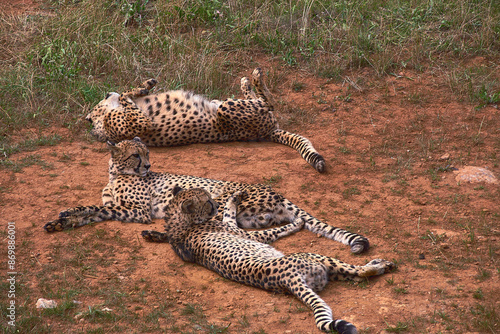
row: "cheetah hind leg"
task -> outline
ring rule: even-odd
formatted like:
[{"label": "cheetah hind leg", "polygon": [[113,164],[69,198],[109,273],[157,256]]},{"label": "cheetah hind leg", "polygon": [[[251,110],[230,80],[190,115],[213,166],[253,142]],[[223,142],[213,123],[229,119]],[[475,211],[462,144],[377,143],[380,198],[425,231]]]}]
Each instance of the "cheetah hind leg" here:
[{"label": "cheetah hind leg", "polygon": [[243,77],[241,80],[241,91],[243,92],[244,96],[244,98],[248,100],[253,99],[257,99],[257,97],[255,93],[252,89],[250,81],[251,80],[247,77]]}]

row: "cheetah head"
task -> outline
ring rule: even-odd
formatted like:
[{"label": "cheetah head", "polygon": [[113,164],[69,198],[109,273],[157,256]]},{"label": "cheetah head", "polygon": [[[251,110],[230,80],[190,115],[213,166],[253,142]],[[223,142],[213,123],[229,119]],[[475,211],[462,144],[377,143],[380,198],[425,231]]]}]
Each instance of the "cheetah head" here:
[{"label": "cheetah head", "polygon": [[146,176],[149,172],[151,165],[149,161],[149,149],[141,142],[140,138],[137,137],[132,140],[126,140],[122,141],[117,144],[108,141],[108,147],[111,153],[111,158],[109,164],[109,169],[111,174],[117,174],[136,175],[142,177]]},{"label": "cheetah head", "polygon": [[184,190],[176,185],[172,192],[174,197],[167,210],[169,215],[181,213],[186,219],[184,220],[192,224],[201,223],[214,216],[218,213],[218,203],[214,201],[209,193],[205,190],[201,188],[195,188]]},{"label": "cheetah head", "polygon": [[105,98],[96,105],[86,117],[85,119],[91,123],[93,127],[90,132],[97,140],[101,142],[105,142],[109,139],[106,133],[104,125],[104,116],[111,111],[121,107],[119,100],[119,93],[112,92],[107,94]]}]

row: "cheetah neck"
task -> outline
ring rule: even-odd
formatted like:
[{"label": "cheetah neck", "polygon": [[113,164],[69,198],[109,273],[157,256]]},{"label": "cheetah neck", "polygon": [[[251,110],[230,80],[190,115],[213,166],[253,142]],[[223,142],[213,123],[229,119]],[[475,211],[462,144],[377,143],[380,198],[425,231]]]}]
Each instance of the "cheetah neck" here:
[{"label": "cheetah neck", "polygon": [[[186,238],[189,231],[193,225],[188,216],[185,215],[180,212],[175,212],[173,213],[166,213],[165,220],[165,233],[167,236],[168,242],[173,246],[178,244],[182,244]],[[173,208],[178,206],[172,205]]]},{"label": "cheetah neck", "polygon": [[115,180],[117,176],[121,174],[118,170],[118,169],[113,162],[112,158],[111,160],[110,158],[109,163],[108,171],[109,175],[109,182],[111,182]]}]

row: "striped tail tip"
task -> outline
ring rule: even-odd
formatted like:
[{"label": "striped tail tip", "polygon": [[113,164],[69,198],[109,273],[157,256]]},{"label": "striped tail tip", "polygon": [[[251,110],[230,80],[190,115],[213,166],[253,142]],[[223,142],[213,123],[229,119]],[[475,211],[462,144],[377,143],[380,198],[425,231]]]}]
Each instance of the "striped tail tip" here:
[{"label": "striped tail tip", "polygon": [[325,161],[323,157],[320,154],[316,153],[314,157],[311,158],[312,162],[312,165],[318,172],[323,173],[325,170]]},{"label": "striped tail tip", "polygon": [[367,251],[369,248],[370,247],[368,239],[364,238],[358,238],[350,245],[351,249],[351,252],[354,254],[359,254]]},{"label": "striped tail tip", "polygon": [[356,327],[352,324],[344,320],[336,320],[334,323],[334,329],[340,334],[358,334],[358,331]]}]

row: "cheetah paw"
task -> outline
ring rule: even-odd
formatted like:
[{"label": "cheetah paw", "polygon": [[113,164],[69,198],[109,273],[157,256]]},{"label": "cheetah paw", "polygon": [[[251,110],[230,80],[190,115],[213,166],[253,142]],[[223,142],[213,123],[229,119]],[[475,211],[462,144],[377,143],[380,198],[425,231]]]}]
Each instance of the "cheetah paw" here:
[{"label": "cheetah paw", "polygon": [[44,228],[46,232],[50,233],[63,230],[72,227],[67,225],[71,225],[68,221],[68,220],[64,218],[61,218],[47,223],[42,227]]},{"label": "cheetah paw", "polygon": [[252,76],[254,80],[260,81],[262,74],[262,69],[260,68],[255,68],[252,73]]},{"label": "cheetah paw", "polygon": [[231,197],[235,202],[237,204],[239,204],[250,196],[248,194],[246,191],[237,191],[233,193]]},{"label": "cheetah paw", "polygon": [[395,264],[389,261],[382,259],[375,259],[365,264],[367,265],[363,266],[366,270],[363,275],[359,275],[363,277],[364,277],[380,275],[386,273],[390,271],[396,267]]},{"label": "cheetah paw", "polygon": [[[142,86],[147,90],[151,90],[157,83],[157,80],[153,79],[149,79],[144,82],[143,82]],[[148,93],[144,94],[147,95],[147,94]]]},{"label": "cheetah paw", "polygon": [[242,91],[246,91],[251,89],[250,86],[250,81],[248,77],[242,77],[241,80],[241,89]]}]

